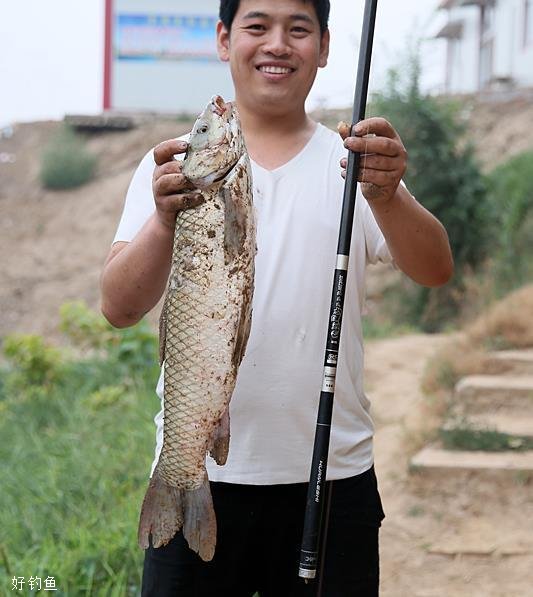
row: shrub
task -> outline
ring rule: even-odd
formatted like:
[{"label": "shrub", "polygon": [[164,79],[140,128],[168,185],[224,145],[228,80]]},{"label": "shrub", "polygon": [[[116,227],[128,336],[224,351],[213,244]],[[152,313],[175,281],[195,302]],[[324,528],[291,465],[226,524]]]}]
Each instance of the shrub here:
[{"label": "shrub", "polygon": [[104,355],[107,359],[122,365],[128,369],[132,367],[143,367],[154,370],[158,369],[158,359],[157,338],[145,319],[134,326],[128,328],[118,329],[113,327],[100,315],[89,309],[83,301],[74,301],[63,304],[60,310],[60,328],[75,345],[81,348],[88,349]]},{"label": "shrub", "polygon": [[463,273],[468,268],[476,268],[487,255],[488,236],[491,213],[485,200],[485,188],[482,175],[474,160],[472,145],[456,143],[462,129],[455,104],[421,94],[419,86],[419,61],[415,57],[411,62],[407,77],[403,80],[396,71],[391,71],[387,88],[374,96],[370,112],[387,117],[398,131],[409,154],[409,165],[404,180],[415,197],[444,224],[450,238],[456,269],[454,280],[443,288],[433,289],[422,288],[408,282],[402,284],[402,303],[399,315],[428,331],[436,331],[456,316],[463,293]]},{"label": "shrub", "polygon": [[50,140],[43,153],[41,159],[41,170],[40,174],[41,182],[45,188],[54,189],[65,189],[80,186],[93,178],[96,165],[96,156],[92,155],[85,147],[84,140],[71,127],[65,126]]},{"label": "shrub", "polygon": [[488,175],[489,202],[494,214],[494,220],[497,225],[494,230],[498,248],[496,252],[494,272],[500,294],[527,282],[533,280],[533,266],[530,256],[533,240],[533,151],[517,155],[495,169]]},{"label": "shrub", "polygon": [[11,366],[12,379],[20,380],[24,379],[25,384],[35,386],[46,385],[54,381],[57,375],[61,355],[58,349],[46,345],[42,337],[34,335],[13,334],[5,338],[3,344],[3,352]]}]

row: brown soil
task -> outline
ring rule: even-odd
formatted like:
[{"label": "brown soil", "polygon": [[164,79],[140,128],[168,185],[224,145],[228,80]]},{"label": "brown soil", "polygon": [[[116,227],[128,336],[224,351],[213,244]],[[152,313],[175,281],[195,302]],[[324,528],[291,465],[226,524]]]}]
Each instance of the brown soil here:
[{"label": "brown soil", "polygon": [[147,123],[126,133],[106,133],[89,138],[89,148],[99,156],[99,169],[97,179],[78,189],[58,192],[42,190],[39,181],[39,159],[43,146],[60,124],[48,122],[18,125],[12,138],[0,140],[0,151],[17,156],[15,163],[0,163],[0,253],[2,257],[0,284],[0,337],[13,332],[56,335],[59,308],[66,300],[83,299],[93,308],[98,309],[100,271],[110,246],[121,212],[126,191],[134,169],[146,152],[160,141],[185,133],[191,127],[168,120],[160,120]]}]

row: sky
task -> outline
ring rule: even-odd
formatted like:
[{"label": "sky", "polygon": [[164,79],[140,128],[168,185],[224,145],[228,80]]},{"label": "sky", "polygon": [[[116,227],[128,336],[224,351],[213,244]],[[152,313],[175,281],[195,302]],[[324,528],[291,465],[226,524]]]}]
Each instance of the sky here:
[{"label": "sky", "polygon": [[[104,0],[29,0],[10,2],[6,1],[0,4],[0,127],[12,122],[62,118],[65,113],[100,113],[102,105]],[[436,9],[439,0],[379,0],[370,81],[371,92],[383,86],[388,69],[399,64],[413,43],[420,40],[423,71],[423,88],[436,91],[444,76],[444,45],[442,41],[430,39],[444,18]],[[320,70],[307,106],[343,107],[352,105],[364,5],[364,0],[331,0],[330,27],[332,38],[328,67]],[[185,0],[176,0],[177,6]]]}]

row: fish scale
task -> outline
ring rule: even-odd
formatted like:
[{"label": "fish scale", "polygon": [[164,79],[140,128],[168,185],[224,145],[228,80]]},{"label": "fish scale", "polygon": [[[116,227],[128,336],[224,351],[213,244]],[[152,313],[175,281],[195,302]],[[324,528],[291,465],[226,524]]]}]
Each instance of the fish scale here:
[{"label": "fish scale", "polygon": [[142,505],[138,531],[139,545],[146,550],[150,543],[156,548],[167,544],[181,528],[189,546],[205,560],[213,559],[216,542],[216,520],[205,465],[207,452],[221,465],[225,463],[229,447],[229,404],[250,331],[255,251],[255,222],[252,203],[251,168],[235,107],[216,95],[196,122],[190,137],[182,172],[201,192],[204,202],[196,208],[178,211],[168,287],[160,322],[160,354],[164,369],[163,414],[163,445]]},{"label": "fish scale", "polygon": [[204,365],[217,353],[216,338],[205,336],[209,329],[203,325],[206,315],[220,307],[219,288],[213,294],[209,292],[209,271],[213,269],[213,263],[207,259],[197,259],[195,266],[184,269],[183,248],[190,248],[193,255],[205,255],[213,251],[207,241],[216,247],[218,239],[206,237],[206,227],[223,228],[223,211],[205,203],[199,208],[178,214],[176,240],[173,252],[175,266],[170,276],[170,287],[175,286],[168,294],[167,317],[166,353],[183,356],[165,360],[165,390],[178,398],[171,403],[165,404],[164,445],[161,455],[161,477],[175,488],[194,489],[201,486],[205,477],[203,465],[199,467],[197,463],[202,461],[208,447],[204,426],[206,419],[217,421],[226,405],[223,400],[217,402],[212,390],[212,379],[205,379]]}]

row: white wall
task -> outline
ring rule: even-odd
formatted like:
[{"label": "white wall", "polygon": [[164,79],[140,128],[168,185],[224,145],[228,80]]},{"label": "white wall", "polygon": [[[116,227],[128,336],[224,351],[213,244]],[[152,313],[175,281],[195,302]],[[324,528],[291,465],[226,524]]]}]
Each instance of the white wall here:
[{"label": "white wall", "polygon": [[451,40],[447,43],[453,43],[454,50],[452,54],[451,73],[451,78],[449,91],[452,93],[470,93],[476,91],[478,87],[478,57],[479,51],[478,40],[479,18],[478,9],[475,7],[466,7],[459,9],[452,9],[450,12],[450,19],[462,21],[463,25],[462,37],[457,40]]},{"label": "white wall", "polygon": [[[516,87],[533,87],[533,43],[524,47],[524,0],[497,0],[495,7],[495,16],[493,28],[485,38],[493,37],[492,64],[492,79],[511,78]],[[478,6],[453,7],[447,11],[451,21],[459,20],[463,22],[463,31],[462,38],[458,40],[448,40],[450,65],[450,83],[448,91],[452,93],[471,93],[479,90],[480,72],[479,43],[480,10]]]},{"label": "white wall", "polygon": [[512,73],[516,80],[519,87],[533,87],[533,39],[526,47],[524,44],[524,24],[525,16],[523,0],[514,0],[514,39],[512,40],[513,46],[513,60]]}]

